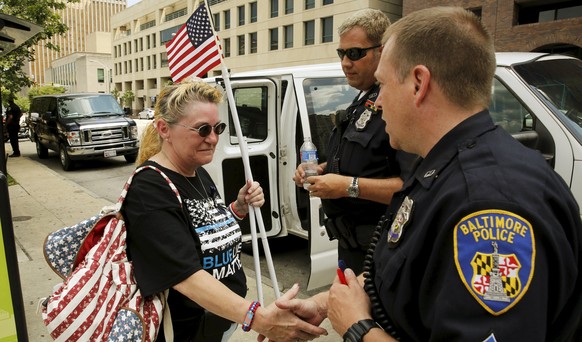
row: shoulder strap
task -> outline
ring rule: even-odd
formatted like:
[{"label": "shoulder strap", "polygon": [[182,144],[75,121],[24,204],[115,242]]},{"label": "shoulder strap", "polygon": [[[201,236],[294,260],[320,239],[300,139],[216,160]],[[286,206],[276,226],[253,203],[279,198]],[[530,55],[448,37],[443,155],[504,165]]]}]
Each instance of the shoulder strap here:
[{"label": "shoulder strap", "polygon": [[157,171],[166,181],[175,194],[181,207],[182,205],[182,200],[178,190],[174,183],[171,180],[163,171],[156,167],[151,165],[146,165],[135,169],[129,178],[124,186],[118,201],[115,205],[115,210],[118,211],[120,210],[128,191],[134,176],[145,169],[151,169]]}]

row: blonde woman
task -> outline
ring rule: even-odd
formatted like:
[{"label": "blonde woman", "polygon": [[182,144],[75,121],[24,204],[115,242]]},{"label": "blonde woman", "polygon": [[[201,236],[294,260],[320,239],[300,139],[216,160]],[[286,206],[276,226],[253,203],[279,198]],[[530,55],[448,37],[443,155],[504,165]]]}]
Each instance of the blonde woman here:
[{"label": "blonde woman", "polygon": [[[146,170],[137,174],[127,195],[123,210],[127,224],[129,257],[133,261],[137,283],[144,296],[170,289],[168,301],[171,314],[175,341],[227,341],[239,323],[245,331],[252,329],[274,340],[280,341],[311,340],[327,331],[301,320],[290,312],[271,306],[261,308],[258,302],[246,299],[246,279],[241,262],[241,231],[237,221],[243,219],[251,206],[258,207],[264,205],[264,194],[258,183],[248,181],[240,190],[236,199],[231,202],[223,201],[215,185],[203,166],[211,162],[220,135],[227,127],[218,117],[218,104],[222,99],[221,92],[199,80],[172,85],[162,90],[156,107],[154,121],[145,131],[141,144],[137,165],[153,165],[166,174],[176,186],[183,200],[182,207],[165,180],[155,170]],[[296,286],[284,296],[291,298],[298,292]],[[161,330],[157,340],[165,340]]]}]

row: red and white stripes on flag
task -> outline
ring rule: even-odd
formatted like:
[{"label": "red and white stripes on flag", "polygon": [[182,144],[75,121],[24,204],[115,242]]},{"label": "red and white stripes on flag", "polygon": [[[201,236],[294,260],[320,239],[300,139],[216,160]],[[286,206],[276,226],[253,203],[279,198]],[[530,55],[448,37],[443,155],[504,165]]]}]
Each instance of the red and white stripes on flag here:
[{"label": "red and white stripes on flag", "polygon": [[166,44],[170,72],[173,81],[178,82],[191,75],[198,77],[204,76],[207,72],[221,63],[220,52],[220,47],[217,40],[217,37],[214,36],[208,13],[203,2],[178,31],[173,39]]}]

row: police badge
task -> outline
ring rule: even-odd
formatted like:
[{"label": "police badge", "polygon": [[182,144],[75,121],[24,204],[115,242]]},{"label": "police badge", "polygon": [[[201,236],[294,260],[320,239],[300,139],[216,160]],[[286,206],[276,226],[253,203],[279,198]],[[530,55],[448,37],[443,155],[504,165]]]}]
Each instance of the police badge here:
[{"label": "police badge", "polygon": [[403,233],[405,227],[409,222],[413,207],[413,200],[407,196],[406,196],[398,211],[394,220],[388,233],[387,240],[388,243],[398,243]]},{"label": "police badge", "polygon": [[369,121],[370,121],[372,113],[370,109],[365,109],[358,119],[355,124],[356,129],[359,131],[363,130],[366,126]]}]

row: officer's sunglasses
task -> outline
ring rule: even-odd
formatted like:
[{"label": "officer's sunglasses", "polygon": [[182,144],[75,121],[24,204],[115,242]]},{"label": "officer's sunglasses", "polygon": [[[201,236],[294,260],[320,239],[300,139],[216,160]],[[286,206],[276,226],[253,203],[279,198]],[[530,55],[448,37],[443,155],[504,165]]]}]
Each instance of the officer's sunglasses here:
[{"label": "officer's sunglasses", "polygon": [[226,123],[220,122],[213,126],[209,124],[204,124],[198,127],[197,128],[177,123],[175,124],[177,125],[198,133],[201,137],[206,137],[210,135],[213,130],[215,134],[219,135],[223,133],[226,127]]},{"label": "officer's sunglasses", "polygon": [[338,49],[336,50],[341,61],[345,57],[343,56],[347,56],[349,60],[354,61],[360,60],[362,58],[366,55],[368,50],[377,48],[381,46],[382,45],[371,46],[373,47],[363,48],[356,48],[342,49]]}]

